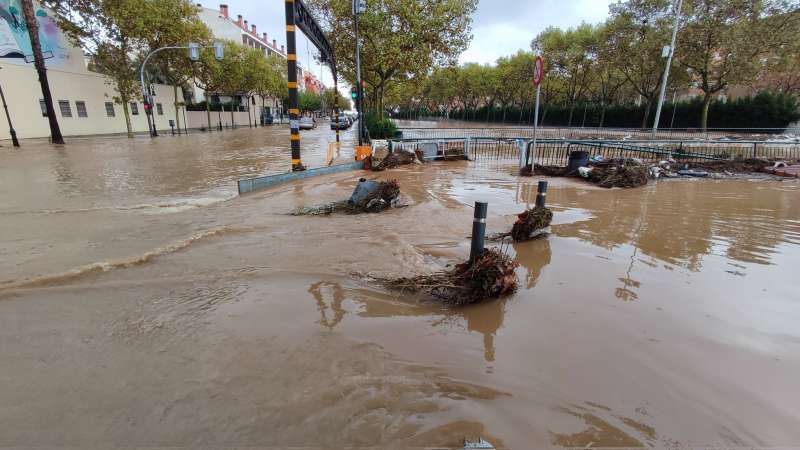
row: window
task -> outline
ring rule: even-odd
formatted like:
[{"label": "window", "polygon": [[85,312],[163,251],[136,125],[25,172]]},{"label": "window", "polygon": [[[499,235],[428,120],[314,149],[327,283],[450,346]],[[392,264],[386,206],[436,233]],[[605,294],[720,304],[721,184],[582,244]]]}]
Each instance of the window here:
[{"label": "window", "polygon": [[39,102],[40,107],[43,118],[48,116],[47,112],[47,108],[45,103],[43,99],[40,99]]},{"label": "window", "polygon": [[67,118],[71,118],[72,116],[71,107],[69,101],[65,100],[59,100],[58,102],[60,110],[62,117]]},{"label": "window", "polygon": [[161,103],[157,103],[156,106],[158,116],[159,115],[163,115],[163,107]]},{"label": "window", "polygon": [[76,101],[76,108],[78,116],[79,117],[88,117],[85,101]]},{"label": "window", "polygon": [[106,112],[108,117],[115,117],[115,111],[113,102],[105,102],[105,106]]},{"label": "window", "polygon": [[132,102],[130,103],[131,113],[133,115],[137,115],[139,114],[138,109],[138,105],[136,102]]}]

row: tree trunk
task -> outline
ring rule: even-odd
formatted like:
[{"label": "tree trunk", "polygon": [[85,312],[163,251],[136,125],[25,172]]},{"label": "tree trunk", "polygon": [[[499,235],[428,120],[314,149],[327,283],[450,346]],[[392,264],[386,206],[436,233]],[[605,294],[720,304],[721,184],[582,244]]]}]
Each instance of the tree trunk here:
[{"label": "tree trunk", "polygon": [[649,116],[651,105],[651,100],[648,98],[646,102],[645,111],[643,117],[641,128],[645,130],[648,126]]},{"label": "tree trunk", "polygon": [[586,123],[586,119],[588,107],[588,104],[585,104],[584,107],[584,112],[582,122],[582,126],[580,127],[584,128]]},{"label": "tree trunk", "polygon": [[56,116],[46,72],[46,68],[40,44],[38,23],[34,11],[32,0],[22,0],[21,3],[34,57],[35,68],[37,72],[47,113],[51,134],[51,142],[54,144],[64,144],[63,137]]},{"label": "tree trunk", "polygon": [[568,125],[566,126],[571,127],[572,125],[573,116],[574,110],[574,101],[570,103],[570,106],[568,120]]},{"label": "tree trunk", "polygon": [[211,132],[212,130],[210,110],[210,102],[206,95],[205,101],[206,105],[208,131]]},{"label": "tree trunk", "polygon": [[711,94],[706,93],[703,99],[703,105],[701,115],[701,128],[703,132],[707,131],[708,125],[708,115],[712,98]]},{"label": "tree trunk", "polygon": [[599,128],[602,128],[604,125],[605,116],[606,112],[606,105],[604,101],[602,104],[600,121]]},{"label": "tree trunk", "polygon": [[248,96],[247,98],[247,102],[248,108],[247,107],[248,113],[248,124],[250,128],[252,128],[252,124],[251,107],[251,101]]},{"label": "tree trunk", "polygon": [[180,119],[179,112],[178,99],[177,95],[178,89],[177,85],[173,85],[174,100],[175,122],[178,132],[179,136],[181,134]]},{"label": "tree trunk", "polygon": [[122,100],[122,111],[125,115],[125,126],[128,131],[128,139],[133,139],[133,126],[131,126],[131,114],[129,110],[128,112],[128,107],[131,103],[129,98],[120,94],[120,100]]},{"label": "tree trunk", "polygon": [[230,112],[231,120],[231,129],[235,129],[234,107],[234,103],[233,98],[232,96]]}]

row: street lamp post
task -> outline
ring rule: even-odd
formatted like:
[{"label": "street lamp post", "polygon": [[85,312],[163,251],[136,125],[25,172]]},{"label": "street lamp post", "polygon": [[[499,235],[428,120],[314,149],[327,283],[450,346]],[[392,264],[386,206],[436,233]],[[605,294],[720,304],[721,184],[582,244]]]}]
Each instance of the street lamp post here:
[{"label": "street lamp post", "polygon": [[665,69],[662,79],[660,94],[653,127],[653,136],[654,138],[658,128],[663,105],[665,98],[669,73],[671,67],[675,49],[677,34],[680,24],[680,19],[683,0],[677,0],[677,7],[675,11],[674,26]]},{"label": "street lamp post", "polygon": [[167,46],[156,49],[147,54],[142,63],[140,70],[140,77],[141,87],[145,108],[147,115],[148,125],[151,137],[158,137],[154,119],[151,127],[150,118],[152,114],[152,97],[147,90],[145,80],[145,68],[147,63],[151,57],[160,52],[165,50],[184,49],[189,49],[189,59],[194,62],[199,61],[200,56],[199,51],[202,48],[213,48],[215,57],[218,61],[224,59],[224,48],[222,42],[215,42],[211,47],[204,47],[196,43],[190,43],[186,46]]},{"label": "street lamp post", "polygon": [[0,88],[0,96],[2,99],[3,106],[7,119],[9,127],[9,131],[12,141],[13,147],[20,147],[19,141],[18,141],[15,129],[13,127],[7,105],[5,97],[1,85]]}]

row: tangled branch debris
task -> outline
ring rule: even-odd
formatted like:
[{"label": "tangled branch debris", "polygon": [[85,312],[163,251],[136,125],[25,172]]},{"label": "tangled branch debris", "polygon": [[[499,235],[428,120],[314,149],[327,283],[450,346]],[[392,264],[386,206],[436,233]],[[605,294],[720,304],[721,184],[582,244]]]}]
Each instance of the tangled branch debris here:
[{"label": "tangled branch debris", "polygon": [[[337,213],[348,214],[377,213],[396,205],[400,196],[400,190],[399,185],[396,180],[378,182],[374,181],[368,182],[362,178],[359,187],[349,201],[340,201],[312,207],[305,207],[299,208],[290,214],[298,216],[303,215],[319,216],[324,215],[329,215]],[[360,186],[366,182],[369,186],[364,189],[362,195],[356,195],[361,192]]]},{"label": "tangled branch debris", "polygon": [[545,229],[550,226],[553,218],[553,214],[551,210],[545,207],[535,207],[524,212],[518,215],[518,218],[512,228],[511,235],[514,241],[519,242],[526,241],[540,236]]},{"label": "tangled branch debris", "polygon": [[415,152],[412,152],[404,150],[396,150],[385,158],[378,164],[373,166],[372,171],[381,171],[398,167],[404,165],[408,165],[416,163],[419,163],[424,160],[420,149]]},{"label": "tangled branch debris", "polygon": [[515,269],[519,265],[506,254],[497,249],[486,249],[481,257],[477,258],[474,263],[467,262],[457,265],[451,270],[428,275],[390,280],[383,280],[384,284],[392,289],[417,293],[425,293],[447,304],[456,306],[478,303],[483,301],[508,295],[516,291],[518,281]]},{"label": "tangled branch debris", "polygon": [[593,163],[593,167],[586,177],[592,182],[602,187],[609,188],[617,187],[628,188],[643,186],[647,184],[649,180],[649,169],[645,164],[633,159],[612,159],[604,162]]}]

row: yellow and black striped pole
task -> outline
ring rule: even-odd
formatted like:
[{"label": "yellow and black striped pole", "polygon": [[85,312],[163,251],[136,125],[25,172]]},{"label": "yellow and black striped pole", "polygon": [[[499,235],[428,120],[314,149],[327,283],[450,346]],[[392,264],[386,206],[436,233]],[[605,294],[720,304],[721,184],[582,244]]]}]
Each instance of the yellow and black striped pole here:
[{"label": "yellow and black striped pole", "polygon": [[339,101],[338,80],[337,81],[335,71],[334,73],[334,91],[335,95],[334,102],[334,106],[336,130],[336,138],[337,148],[340,141],[340,124],[339,105]]},{"label": "yellow and black striped pole", "polygon": [[286,23],[288,79],[289,113],[290,122],[292,171],[301,171],[305,169],[301,161],[299,119],[300,113],[299,109],[298,100],[297,63],[296,44],[296,35],[294,11],[295,7],[294,0],[286,0],[285,5]]}]

